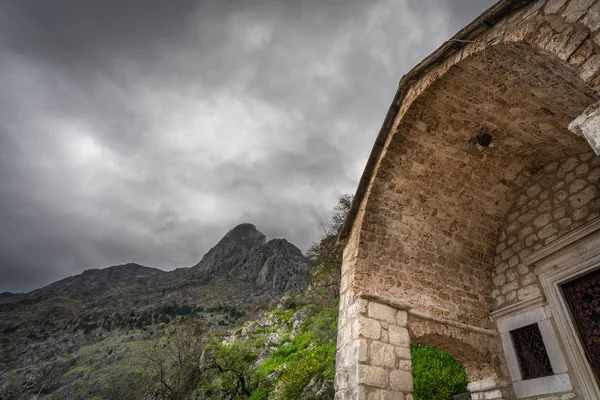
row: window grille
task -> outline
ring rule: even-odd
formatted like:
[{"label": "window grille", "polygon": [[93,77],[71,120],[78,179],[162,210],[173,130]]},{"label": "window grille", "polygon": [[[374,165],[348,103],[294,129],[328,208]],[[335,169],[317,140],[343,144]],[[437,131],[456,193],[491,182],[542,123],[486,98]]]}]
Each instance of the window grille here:
[{"label": "window grille", "polygon": [[510,333],[514,346],[523,380],[538,378],[549,376],[554,374],[543,340],[538,324],[536,323],[511,331]]}]

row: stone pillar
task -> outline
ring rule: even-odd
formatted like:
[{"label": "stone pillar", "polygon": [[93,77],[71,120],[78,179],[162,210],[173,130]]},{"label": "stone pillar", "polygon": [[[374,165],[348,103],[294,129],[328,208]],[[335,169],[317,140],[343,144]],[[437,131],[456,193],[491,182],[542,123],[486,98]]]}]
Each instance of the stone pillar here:
[{"label": "stone pillar", "polygon": [[336,400],[412,400],[413,386],[410,355],[410,340],[407,328],[408,306],[381,298],[381,297],[363,292],[349,298],[347,303],[341,300],[341,307],[337,349],[336,372]]}]

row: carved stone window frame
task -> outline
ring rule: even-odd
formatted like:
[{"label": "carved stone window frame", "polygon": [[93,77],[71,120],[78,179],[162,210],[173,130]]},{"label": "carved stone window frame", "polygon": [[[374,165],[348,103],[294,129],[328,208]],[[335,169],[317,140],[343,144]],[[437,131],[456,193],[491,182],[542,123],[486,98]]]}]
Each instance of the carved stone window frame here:
[{"label": "carved stone window frame", "polygon": [[535,265],[535,272],[538,276],[559,334],[576,380],[579,384],[583,398],[587,400],[595,400],[600,398],[600,388],[590,365],[585,355],[584,347],[561,289],[561,284],[584,275],[600,267],[600,218],[598,218],[531,254],[524,262],[531,265]]},{"label": "carved stone window frame", "polygon": [[[513,385],[514,392],[518,398],[524,398],[570,391],[572,387],[568,373],[567,365],[549,317],[543,304],[544,300],[541,296],[533,299],[521,302],[492,313],[492,317],[496,320]],[[510,332],[532,324],[537,324],[541,334],[552,368],[554,375],[532,379],[523,380],[516,351],[512,340]]]}]

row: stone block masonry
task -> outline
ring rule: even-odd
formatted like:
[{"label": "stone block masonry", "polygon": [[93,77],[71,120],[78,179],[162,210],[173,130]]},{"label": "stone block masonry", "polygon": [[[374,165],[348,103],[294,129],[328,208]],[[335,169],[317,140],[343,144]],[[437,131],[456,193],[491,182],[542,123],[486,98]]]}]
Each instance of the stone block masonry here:
[{"label": "stone block masonry", "polygon": [[[540,295],[536,274],[522,261],[528,255],[600,215],[598,158],[590,151],[597,134],[583,126],[581,136],[568,131],[567,126],[600,98],[600,0],[502,0],[403,77],[373,149],[341,239],[347,239],[342,269],[336,385],[338,399],[411,399],[409,342],[439,347],[464,364],[474,400],[516,399],[491,312]],[[492,137],[491,145],[481,147],[476,138],[484,132]]]},{"label": "stone block masonry", "polygon": [[338,355],[336,367],[336,400],[412,400],[412,390],[413,386],[410,356],[410,340],[407,326],[409,306],[399,304],[386,304],[385,300],[371,295],[361,293],[353,297],[344,314],[344,318],[340,319],[338,339]]},{"label": "stone block masonry", "polygon": [[496,309],[539,296],[541,292],[541,288],[532,268],[523,262],[528,255],[590,221],[600,217],[600,158],[590,152],[550,163],[536,172],[518,197],[512,209],[507,216],[505,226],[500,234],[494,257],[493,281],[494,285],[492,296]]}]

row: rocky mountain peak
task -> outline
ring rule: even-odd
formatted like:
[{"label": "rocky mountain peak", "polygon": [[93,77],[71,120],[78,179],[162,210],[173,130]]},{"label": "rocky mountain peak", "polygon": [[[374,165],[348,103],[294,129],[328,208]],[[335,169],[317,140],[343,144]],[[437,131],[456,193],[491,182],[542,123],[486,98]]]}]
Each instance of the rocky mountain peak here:
[{"label": "rocky mountain peak", "polygon": [[200,279],[206,281],[219,278],[236,279],[252,282],[276,292],[300,292],[308,282],[310,270],[309,262],[302,254],[301,250],[291,243],[284,239],[273,239],[267,242],[266,237],[252,224],[245,223],[237,226],[228,232],[202,259],[199,263],[192,268],[194,275]]},{"label": "rocky mountain peak", "polygon": [[285,239],[281,238],[277,238],[269,241],[264,245],[269,248],[279,252],[284,255],[288,256],[299,257],[303,257],[301,250],[293,244]]},{"label": "rocky mountain peak", "polygon": [[224,267],[232,262],[234,262],[247,253],[253,248],[261,245],[266,242],[266,236],[258,230],[253,224],[243,223],[233,228],[212,248],[204,255],[200,262],[193,267],[198,273],[208,271],[220,265]]}]

